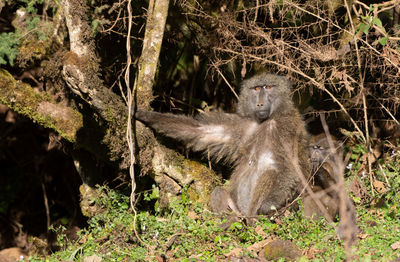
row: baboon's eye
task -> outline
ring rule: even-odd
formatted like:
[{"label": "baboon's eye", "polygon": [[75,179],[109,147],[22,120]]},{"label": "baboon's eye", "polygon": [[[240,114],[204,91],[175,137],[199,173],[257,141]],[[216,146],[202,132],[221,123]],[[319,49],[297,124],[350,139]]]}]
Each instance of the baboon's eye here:
[{"label": "baboon's eye", "polygon": [[271,86],[267,85],[263,87],[267,90],[268,90],[272,88]]},{"label": "baboon's eye", "polygon": [[253,88],[255,91],[259,91],[262,87],[263,86],[256,86]]}]

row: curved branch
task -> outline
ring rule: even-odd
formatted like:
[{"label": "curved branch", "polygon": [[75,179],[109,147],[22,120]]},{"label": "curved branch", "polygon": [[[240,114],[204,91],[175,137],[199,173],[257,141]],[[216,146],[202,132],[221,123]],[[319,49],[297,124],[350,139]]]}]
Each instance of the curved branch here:
[{"label": "curved branch", "polygon": [[15,80],[6,70],[0,68],[0,102],[6,105],[16,112],[26,116],[35,122],[47,128],[50,128],[58,132],[62,137],[71,142],[76,142],[77,133],[83,126],[83,118],[80,112],[73,109],[57,103],[48,94],[36,91],[29,85],[20,81]]}]

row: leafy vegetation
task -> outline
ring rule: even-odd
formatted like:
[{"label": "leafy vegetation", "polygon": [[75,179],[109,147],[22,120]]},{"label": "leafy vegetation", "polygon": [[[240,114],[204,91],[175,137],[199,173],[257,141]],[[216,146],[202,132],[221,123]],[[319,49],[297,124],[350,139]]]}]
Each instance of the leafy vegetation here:
[{"label": "leafy vegetation", "polygon": [[[190,200],[185,192],[171,202],[168,209],[160,210],[154,200],[158,200],[158,187],[141,193],[144,203],[136,218],[137,222],[136,227],[144,245],[139,242],[134,233],[134,216],[129,207],[129,197],[121,192],[102,187],[98,190],[102,193],[96,201],[104,210],[89,220],[89,226],[78,233],[79,239],[71,242],[62,233],[63,227],[59,228],[58,233],[61,250],[47,257],[47,261],[73,260],[81,261],[86,257],[93,255],[99,256],[105,261],[145,260],[150,261],[163,257],[173,260],[186,261],[211,261],[224,260],[234,256],[257,257],[262,248],[255,248],[256,244],[273,238],[289,240],[297,245],[304,252],[300,261],[341,261],[345,259],[344,247],[336,233],[337,223],[328,224],[325,219],[315,221],[304,218],[301,206],[299,211],[288,212],[272,221],[266,217],[262,217],[252,226],[241,220],[225,224],[230,217],[211,214],[204,206]],[[390,246],[400,242],[400,209],[398,195],[389,190],[373,198],[373,202],[365,203],[357,200],[357,224],[359,228],[358,240],[354,250],[354,261],[391,261],[399,256],[399,249]],[[397,171],[400,167],[400,153],[396,151],[395,156],[391,156],[382,164],[389,183],[395,187],[399,180]],[[349,168],[346,173],[347,182],[357,178],[358,168]],[[360,166],[360,159],[356,162],[350,161],[352,167]],[[357,144],[353,154],[363,147]],[[36,257],[30,261],[41,261],[43,257]],[[363,186],[368,187],[367,179],[363,179]],[[380,199],[384,199],[383,203],[378,203]]]},{"label": "leafy vegetation", "polygon": [[9,62],[12,67],[14,65],[14,61],[16,58],[18,54],[19,38],[19,34],[11,32],[12,33],[6,33],[4,32],[0,34],[0,65],[2,65],[7,64],[7,60]]}]

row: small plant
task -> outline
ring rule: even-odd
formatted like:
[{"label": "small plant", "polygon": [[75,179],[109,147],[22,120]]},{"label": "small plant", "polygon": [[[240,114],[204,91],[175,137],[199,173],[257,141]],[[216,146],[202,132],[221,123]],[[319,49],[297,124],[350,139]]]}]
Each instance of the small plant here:
[{"label": "small plant", "polygon": [[356,34],[359,30],[360,31],[366,35],[368,35],[371,28],[376,28],[380,33],[384,35],[384,36],[379,38],[378,41],[382,46],[385,46],[389,38],[385,29],[383,26],[382,22],[379,17],[375,16],[374,15],[374,5],[370,4],[368,12],[365,16],[361,15],[360,16],[360,17],[362,21],[359,25],[356,30]]},{"label": "small plant", "polygon": [[12,32],[6,33],[4,32],[0,34],[0,65],[4,65],[8,63],[12,66],[14,65],[14,61],[16,58],[18,54],[19,40],[19,34],[17,33]]}]

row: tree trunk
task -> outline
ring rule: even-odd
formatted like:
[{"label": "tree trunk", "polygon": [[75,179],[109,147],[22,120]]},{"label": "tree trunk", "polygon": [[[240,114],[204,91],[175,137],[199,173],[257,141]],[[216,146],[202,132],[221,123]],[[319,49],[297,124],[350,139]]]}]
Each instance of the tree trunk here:
[{"label": "tree trunk", "polygon": [[[94,41],[90,34],[91,30],[86,18],[87,8],[84,2],[76,0],[62,0],[61,2],[70,38],[70,49],[64,57],[62,74],[71,91],[78,95],[96,111],[106,123],[107,130],[102,141],[108,148],[110,160],[114,161],[119,160],[121,169],[126,169],[129,165],[129,155],[127,143],[125,139],[125,126],[127,122],[128,112],[127,107],[119,97],[104,86],[102,81],[99,77],[99,64],[94,48]],[[136,135],[138,150],[137,163],[141,168],[142,173],[151,174],[161,188],[163,196],[177,195],[183,187],[191,187],[194,197],[203,202],[207,201],[210,192],[217,180],[214,172],[202,164],[186,159],[174,151],[160,144],[149,129],[144,127],[141,123],[136,123]],[[157,65],[167,13],[169,0],[155,2],[154,8],[149,8],[149,14],[142,54],[139,65],[136,100],[140,106],[148,107],[152,99],[152,85]],[[167,203],[168,198],[163,198],[160,203]]]}]

